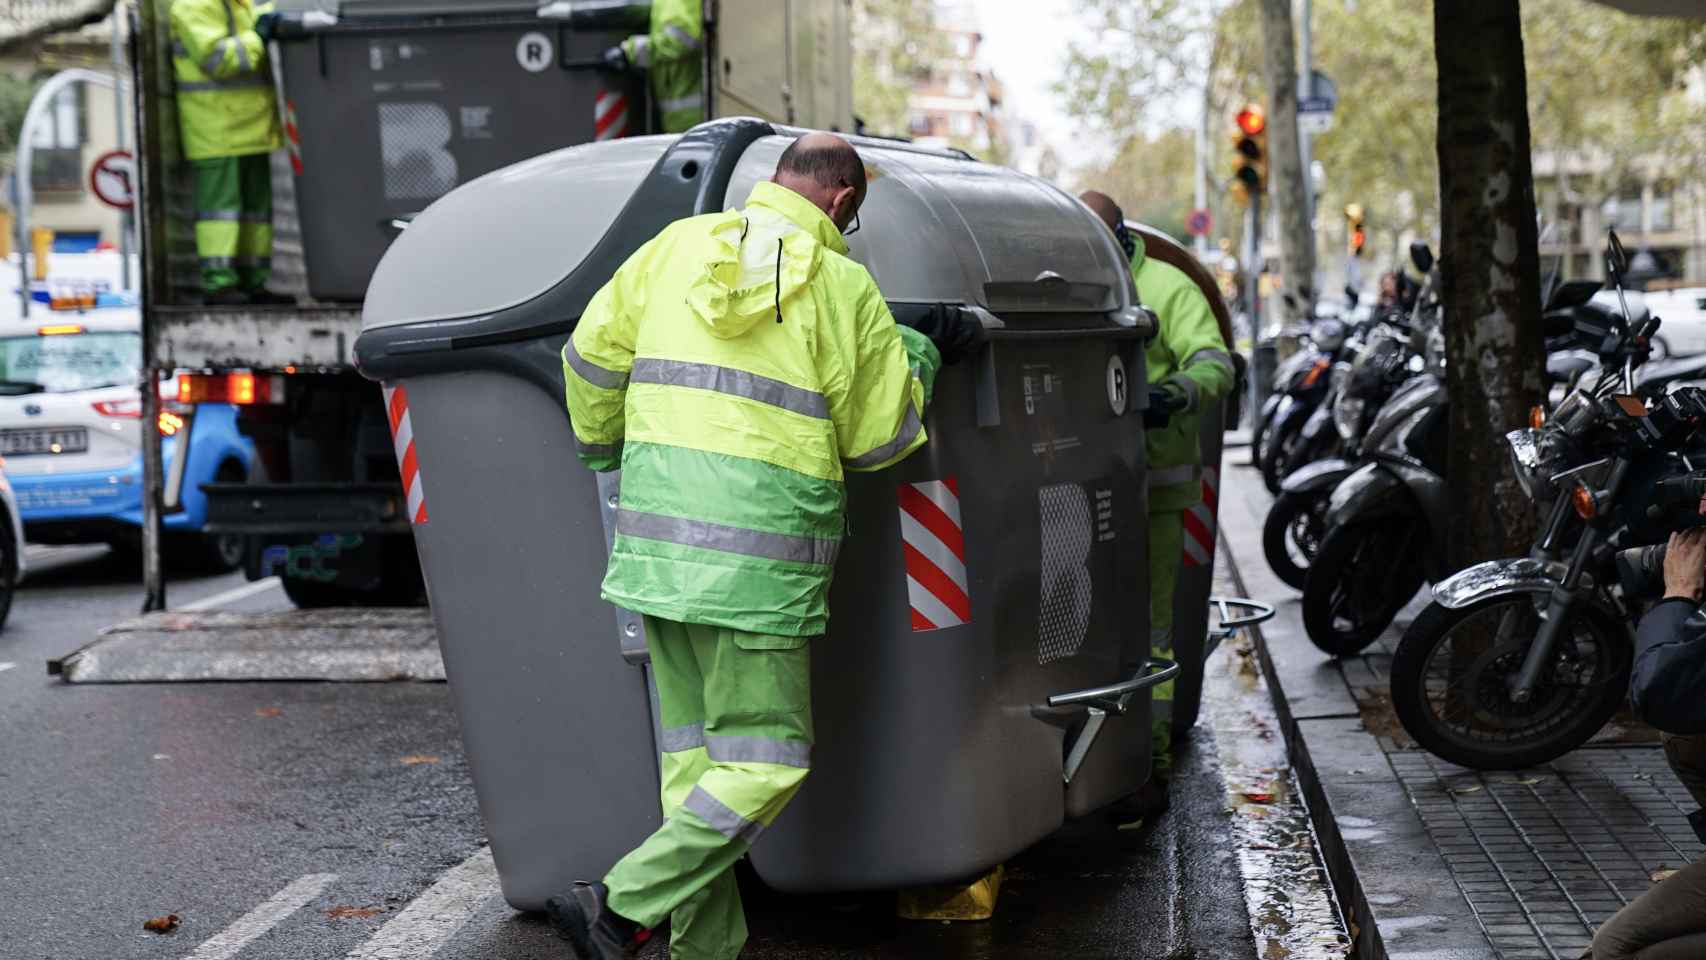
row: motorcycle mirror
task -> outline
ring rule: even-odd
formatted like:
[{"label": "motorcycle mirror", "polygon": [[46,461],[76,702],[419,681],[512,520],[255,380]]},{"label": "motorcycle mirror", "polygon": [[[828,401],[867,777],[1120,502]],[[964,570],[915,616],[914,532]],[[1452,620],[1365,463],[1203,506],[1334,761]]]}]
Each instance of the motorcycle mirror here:
[{"label": "motorcycle mirror", "polygon": [[1616,231],[1612,229],[1608,234],[1607,264],[1612,273],[1620,278],[1628,269],[1629,259],[1625,249],[1621,243]]},{"label": "motorcycle mirror", "polygon": [[1413,241],[1410,247],[1410,255],[1412,263],[1421,273],[1426,274],[1430,272],[1435,262],[1434,255],[1428,245],[1422,241]]}]

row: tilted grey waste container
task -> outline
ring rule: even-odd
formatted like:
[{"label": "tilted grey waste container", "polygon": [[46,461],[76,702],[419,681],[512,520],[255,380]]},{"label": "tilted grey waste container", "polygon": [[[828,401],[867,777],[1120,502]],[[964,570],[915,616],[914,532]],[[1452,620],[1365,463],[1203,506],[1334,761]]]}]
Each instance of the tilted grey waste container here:
[{"label": "tilted grey waste container", "polygon": [[278,43],[284,92],[296,136],[286,145],[298,159],[295,186],[310,293],[319,300],[360,301],[377,262],[399,231],[393,221],[413,215],[460,184],[549,150],[646,129],[647,101],[643,83],[590,67],[605,49],[646,26],[647,3],[600,3],[598,17],[542,18],[541,3],[519,0],[285,0]]},{"label": "tilted grey waste container", "polygon": [[[1063,824],[1134,790],[1149,776],[1148,684],[1171,670],[1147,662],[1142,419],[1142,338],[1151,330],[1110,233],[1072,198],[1037,180],[949,153],[856,139],[873,179],[853,246],[902,320],[937,302],[958,305],[984,322],[988,345],[937,379],[926,448],[887,472],[848,476],[849,525],[831,597],[832,627],[814,646],[815,766],[803,789],[752,852],[758,873],[790,892],[871,889],[947,881],[997,864]],[[477,790],[508,901],[532,909],[570,878],[596,876],[657,822],[651,699],[633,662],[644,662],[641,618],[594,601],[608,550],[599,515],[618,504],[618,475],[594,476],[574,463],[557,353],[591,296],[632,252],[675,218],[739,206],[797,132],[741,119],[703,125],[683,136],[574,147],[500,172],[453,192],[410,225],[376,271],[356,352],[363,373],[405,391],[429,519],[416,533]]]}]

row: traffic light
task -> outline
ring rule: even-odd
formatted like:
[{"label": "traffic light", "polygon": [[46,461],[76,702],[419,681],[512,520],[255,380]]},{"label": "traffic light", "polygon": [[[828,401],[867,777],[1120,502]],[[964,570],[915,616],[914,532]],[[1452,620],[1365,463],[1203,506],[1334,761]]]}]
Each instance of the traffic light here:
[{"label": "traffic light", "polygon": [[1361,204],[1351,203],[1346,206],[1344,212],[1347,222],[1347,231],[1348,239],[1347,246],[1348,254],[1353,257],[1362,257],[1366,244],[1365,215]]},{"label": "traffic light", "polygon": [[1234,121],[1237,129],[1233,136],[1234,160],[1233,192],[1246,202],[1251,198],[1265,192],[1267,179],[1266,124],[1265,111],[1258,105],[1249,103],[1237,113]]}]

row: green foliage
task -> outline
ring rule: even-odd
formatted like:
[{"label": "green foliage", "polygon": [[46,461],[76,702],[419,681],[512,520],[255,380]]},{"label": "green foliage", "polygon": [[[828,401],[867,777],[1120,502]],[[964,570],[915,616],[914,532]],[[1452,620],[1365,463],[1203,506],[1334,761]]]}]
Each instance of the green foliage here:
[{"label": "green foliage", "polygon": [[[1682,91],[1688,70],[1706,60],[1706,21],[1637,17],[1579,0],[1524,0],[1523,13],[1533,149],[1595,157],[1598,172],[1569,184],[1587,202],[1598,202],[1641,175],[1655,156],[1664,157],[1662,175],[1674,179],[1706,177],[1706,127]],[[1343,239],[1338,212],[1351,201],[1366,207],[1374,261],[1399,255],[1391,244],[1402,230],[1431,235],[1438,225],[1437,89],[1431,6],[1403,0],[1314,0],[1315,67],[1336,81],[1340,101],[1332,130],[1313,139],[1313,156],[1325,169],[1326,183],[1317,203],[1324,244],[1335,250]],[[1208,89],[1211,169],[1218,185],[1231,173],[1231,117],[1246,99],[1263,101],[1260,21],[1252,0],[1079,0],[1079,8],[1098,40],[1072,46],[1057,91],[1071,115],[1125,143],[1122,156],[1142,147],[1155,102],[1176,105],[1181,94]],[[1189,196],[1189,180],[1181,175],[1176,183],[1145,181],[1145,188]],[[1220,222],[1229,226],[1237,211],[1218,188],[1213,191]]]},{"label": "green foliage", "polygon": [[1115,198],[1128,217],[1156,228],[1182,240],[1186,237],[1186,222],[1194,194],[1194,132],[1177,128],[1165,130],[1152,137],[1139,133],[1128,138],[1110,163],[1095,169],[1079,171],[1076,179],[1080,188],[1099,190]]},{"label": "green foliage", "polygon": [[10,170],[18,143],[19,135],[29,103],[43,78],[26,74],[0,73],[0,170]]},{"label": "green foliage", "polygon": [[878,135],[906,135],[909,118],[908,101],[915,78],[927,75],[931,65],[946,54],[943,38],[936,30],[933,5],[909,0],[853,0],[854,113],[864,121],[869,132]]}]

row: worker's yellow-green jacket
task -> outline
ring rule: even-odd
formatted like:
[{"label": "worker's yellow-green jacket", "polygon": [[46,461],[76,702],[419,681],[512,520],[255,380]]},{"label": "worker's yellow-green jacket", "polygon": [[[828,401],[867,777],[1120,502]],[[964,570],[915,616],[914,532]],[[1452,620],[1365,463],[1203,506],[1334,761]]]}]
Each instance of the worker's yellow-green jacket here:
[{"label": "worker's yellow-green jacket", "polygon": [[171,0],[169,8],[177,105],[184,155],[191,160],[250,155],[277,150],[282,144],[270,65],[266,58],[266,46],[252,28],[258,15],[271,9],[271,2],[253,6],[248,0]]},{"label": "worker's yellow-green jacket", "polygon": [[702,5],[700,0],[652,0],[648,34],[630,36],[621,46],[631,63],[648,71],[653,95],[657,102],[665,134],[684,132],[704,119]]},{"label": "worker's yellow-green jacket", "polygon": [[830,574],[845,530],[843,469],[875,471],[899,460],[926,442],[922,419],[940,357],[926,337],[896,325],[869,272],[845,256],[847,246],[832,222],[808,200],[774,183],[760,183],[745,209],[678,220],[636,252],[595,296],[563,349],[567,401],[581,458],[595,470],[623,470],[613,553],[603,587],[605,599],[625,608],[665,619],[781,636],[813,636],[825,631]]},{"label": "worker's yellow-green jacket", "polygon": [[1201,501],[1200,411],[1204,405],[1229,393],[1234,379],[1233,365],[1209,302],[1188,275],[1174,266],[1148,257],[1139,237],[1131,263],[1140,301],[1157,314],[1161,327],[1146,349],[1146,367],[1149,384],[1184,396],[1188,402],[1184,410],[1173,413],[1167,426],[1146,431],[1150,511],[1182,510]]}]

